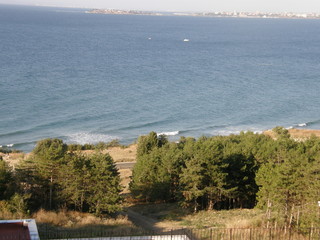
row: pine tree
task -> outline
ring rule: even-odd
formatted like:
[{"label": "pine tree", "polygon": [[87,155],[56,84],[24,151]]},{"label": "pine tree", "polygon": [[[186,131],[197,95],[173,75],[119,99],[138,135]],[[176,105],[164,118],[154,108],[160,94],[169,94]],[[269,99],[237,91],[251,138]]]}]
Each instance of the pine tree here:
[{"label": "pine tree", "polygon": [[120,193],[122,189],[120,182],[120,177],[117,169],[115,164],[113,160],[109,154],[96,153],[90,157],[89,173],[86,180],[87,187],[86,189],[87,201],[91,211],[98,215],[104,212],[111,213],[121,209],[120,204],[121,198]]},{"label": "pine tree", "polygon": [[7,164],[2,158],[0,155],[0,201],[9,199],[12,195],[14,191],[13,192],[14,184],[13,186],[14,182],[13,175],[11,170]]},{"label": "pine tree", "polygon": [[204,170],[200,162],[197,158],[193,158],[185,162],[186,166],[182,170],[182,172],[180,176],[180,183],[182,190],[182,194],[184,198],[183,203],[182,201],[183,206],[187,206],[192,205],[193,207],[193,211],[197,213],[199,206],[198,199],[203,196],[204,196],[205,192],[203,184],[204,178],[203,172]]},{"label": "pine tree", "polygon": [[158,147],[159,143],[157,134],[154,132],[150,132],[149,135],[145,136],[140,136],[138,140],[137,153],[137,158],[146,154],[150,153],[153,149]]},{"label": "pine tree", "polygon": [[67,164],[63,166],[60,170],[59,179],[60,179],[59,183],[61,186],[61,193],[64,200],[67,205],[71,205],[77,210],[82,212],[88,210],[88,206],[86,201],[87,195],[88,178],[90,177],[90,160],[85,156],[78,154],[71,153],[66,156],[66,160]]},{"label": "pine tree", "polygon": [[63,141],[59,139],[45,139],[38,142],[32,153],[33,153],[33,159],[37,173],[44,181],[43,186],[48,188],[49,195],[48,198],[49,201],[48,208],[52,210],[53,204],[53,196],[56,185],[57,187],[58,181],[57,183],[60,168],[64,162],[64,157],[67,150],[67,145],[63,143]]}]

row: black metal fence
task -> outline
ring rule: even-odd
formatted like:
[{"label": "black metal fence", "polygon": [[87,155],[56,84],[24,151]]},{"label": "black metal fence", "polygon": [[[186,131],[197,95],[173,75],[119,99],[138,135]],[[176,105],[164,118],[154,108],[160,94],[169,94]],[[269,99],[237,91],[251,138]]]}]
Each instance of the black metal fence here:
[{"label": "black metal fence", "polygon": [[320,240],[320,229],[316,228],[297,229],[285,228],[212,228],[208,229],[196,230],[191,230],[193,238],[200,240],[316,240]]},{"label": "black metal fence", "polygon": [[[83,231],[75,229],[71,230],[59,230],[51,231],[46,229],[39,231],[40,238],[41,240],[60,239],[82,239],[95,238],[98,240],[316,240],[320,240],[320,228],[291,229],[279,228],[219,228],[197,229],[178,229],[161,232],[139,231],[134,230],[126,231],[104,230],[102,227],[101,230],[88,231],[88,230]],[[0,240],[26,240],[22,236],[18,236],[0,235]],[[110,239],[115,238],[117,239]]]},{"label": "black metal fence", "polygon": [[[166,231],[152,231],[132,229],[119,230],[103,229],[105,228],[97,229],[96,227],[91,231],[87,229],[85,230],[74,229],[62,230],[49,230],[51,229],[39,231],[40,238],[41,240],[60,239],[67,239],[90,238],[113,238],[118,237],[118,238],[135,240],[142,239],[147,236],[150,238],[154,238],[157,236],[169,236],[171,240],[175,240],[174,238],[178,239],[177,235],[187,236],[191,234],[191,231],[187,229],[181,229]],[[189,240],[186,237],[185,240]]]},{"label": "black metal fence", "polygon": [[[138,231],[134,230],[122,232],[109,230],[104,230],[98,231],[96,230],[91,232],[87,230],[86,231],[72,230],[62,230],[58,232],[40,232],[40,240],[55,239],[63,239],[86,238],[101,238],[122,237],[122,239],[134,240],[141,239],[158,239],[155,237],[159,235],[159,239],[179,240],[183,239],[198,240],[313,240],[320,239],[320,229],[318,228],[295,229],[275,228],[211,228],[207,229],[178,229],[162,232]],[[181,237],[185,235],[185,238]]]}]

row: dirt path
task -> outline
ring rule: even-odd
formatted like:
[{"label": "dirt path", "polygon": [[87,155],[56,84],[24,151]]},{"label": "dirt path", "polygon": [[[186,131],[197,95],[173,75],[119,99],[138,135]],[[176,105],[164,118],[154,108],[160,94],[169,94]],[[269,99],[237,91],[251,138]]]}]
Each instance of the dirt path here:
[{"label": "dirt path", "polygon": [[138,226],[148,231],[158,233],[162,233],[166,230],[159,227],[156,226],[158,222],[158,221],[152,218],[147,217],[137,212],[127,209],[126,213],[129,219],[130,220],[137,226]]},{"label": "dirt path", "polygon": [[136,162],[134,161],[132,162],[117,162],[115,163],[118,169],[133,169],[134,166]]}]

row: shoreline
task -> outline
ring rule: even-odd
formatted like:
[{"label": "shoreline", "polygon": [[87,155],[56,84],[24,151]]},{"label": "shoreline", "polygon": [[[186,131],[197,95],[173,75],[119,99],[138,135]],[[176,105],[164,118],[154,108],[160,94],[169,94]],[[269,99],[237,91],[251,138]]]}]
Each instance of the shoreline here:
[{"label": "shoreline", "polygon": [[[309,138],[314,135],[315,136],[320,138],[320,129],[309,129],[289,128],[284,128],[287,129],[291,137],[292,138],[297,141],[303,141]],[[17,150],[20,152],[12,152],[9,154],[20,154],[18,153],[28,154],[33,151],[24,151],[17,148],[15,148],[15,144],[10,144],[10,146],[6,145],[2,146],[0,146],[0,148],[11,151],[10,150],[14,151]],[[273,138],[275,138],[275,133],[271,130],[273,129],[269,129],[259,132],[253,132],[259,134],[264,134]],[[231,133],[227,135],[221,134],[213,135],[207,137],[223,136],[234,135],[238,135],[240,132],[236,133]],[[124,144],[125,147],[126,145],[129,149],[131,145],[136,145],[136,144],[138,137],[133,142],[128,144]],[[0,152],[0,156],[3,156],[9,153],[6,153]],[[162,133],[168,137],[168,138],[172,136],[173,135],[168,135],[166,134],[167,132]],[[190,136],[185,136],[183,135],[179,137],[179,138],[183,136],[186,137],[192,137],[196,138],[198,137]],[[245,131],[243,132],[249,132],[247,131],[243,130]],[[93,144],[91,143],[86,143],[89,144]]]},{"label": "shoreline", "polygon": [[[105,153],[109,153],[116,163],[121,164],[129,163],[133,163],[136,161],[137,143],[131,143],[133,144],[128,144],[126,148],[121,147],[117,146],[108,148],[102,151]],[[292,129],[287,129],[289,133],[291,138],[299,142],[304,141],[308,139],[312,136],[316,136],[316,137],[320,138],[320,130],[314,129],[304,129],[290,128]],[[30,156],[31,152],[22,152],[16,153],[4,153],[0,152],[0,157],[12,167],[14,168],[21,160],[26,160]],[[258,133],[254,134],[263,134],[268,136],[276,140],[276,135],[271,129]],[[83,154],[91,154],[95,150],[82,150]],[[126,171],[126,169],[121,169],[121,171]],[[228,134],[231,135],[240,135],[238,134]],[[218,136],[220,135],[215,135]]]},{"label": "shoreline", "polygon": [[131,10],[109,9],[93,9],[85,11],[85,13],[92,14],[118,15],[133,15],[156,16],[182,16],[199,17],[222,18],[236,18],[259,19],[320,19],[320,13],[306,13],[284,12],[277,13],[267,12],[233,12],[225,11],[219,12],[221,11],[211,12],[167,12],[149,11]]}]

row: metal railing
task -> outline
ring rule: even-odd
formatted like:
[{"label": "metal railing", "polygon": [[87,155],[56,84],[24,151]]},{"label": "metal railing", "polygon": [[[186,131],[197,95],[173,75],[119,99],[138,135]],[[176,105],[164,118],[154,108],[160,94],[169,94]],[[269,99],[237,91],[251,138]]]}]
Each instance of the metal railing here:
[{"label": "metal railing", "polygon": [[[95,238],[101,240],[180,240],[313,240],[320,239],[320,228],[314,228],[294,229],[286,228],[219,228],[197,229],[175,229],[170,231],[162,232],[139,231],[135,230],[126,231],[108,230],[101,229],[101,230],[88,231],[88,230],[83,231],[74,229],[54,231],[39,231],[40,237],[41,240],[59,239],[84,239]],[[0,240],[18,240],[20,239],[8,238],[4,239],[0,238]]]}]

